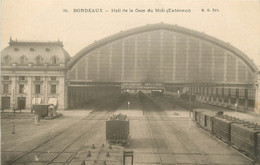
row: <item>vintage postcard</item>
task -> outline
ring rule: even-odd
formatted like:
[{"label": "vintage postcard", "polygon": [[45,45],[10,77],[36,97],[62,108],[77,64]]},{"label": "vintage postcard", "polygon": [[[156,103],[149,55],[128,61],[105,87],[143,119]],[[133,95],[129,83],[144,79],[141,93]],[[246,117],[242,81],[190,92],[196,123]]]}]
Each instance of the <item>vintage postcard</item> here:
[{"label": "vintage postcard", "polygon": [[75,0],[1,0],[1,67],[0,71],[1,145],[1,165],[59,165],[63,164],[74,165],[154,165],[195,164],[242,165],[260,164],[260,0],[245,1],[187,0],[109,0],[105,1]]}]

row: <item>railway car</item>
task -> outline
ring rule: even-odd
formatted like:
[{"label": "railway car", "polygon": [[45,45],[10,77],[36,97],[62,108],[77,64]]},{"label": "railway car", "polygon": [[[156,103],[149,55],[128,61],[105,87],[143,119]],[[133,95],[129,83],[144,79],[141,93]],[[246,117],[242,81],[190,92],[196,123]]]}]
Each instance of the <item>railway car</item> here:
[{"label": "railway car", "polygon": [[213,133],[213,118],[217,116],[221,116],[223,115],[223,111],[204,111],[200,112],[200,126],[211,133]]},{"label": "railway car", "polygon": [[117,114],[119,115],[113,115],[110,119],[106,121],[106,141],[107,139],[108,143],[112,143],[125,145],[129,144],[129,137],[130,139],[129,132],[129,121],[127,117],[127,115]]},{"label": "railway car", "polygon": [[218,138],[241,151],[256,162],[260,163],[260,126],[256,124],[243,121],[236,118],[229,116],[225,115],[224,116],[222,111],[218,111],[216,112],[204,109],[194,109],[193,112],[193,117],[195,121],[199,126],[205,130],[210,132]]},{"label": "railway car", "polygon": [[259,140],[260,131],[260,127],[254,124],[247,122],[242,123],[232,123],[231,126],[231,144],[237,148],[242,151],[251,158],[256,161],[259,159],[260,152],[259,152],[260,138]]},{"label": "railway car", "polygon": [[199,124],[199,113],[203,111],[205,111],[205,109],[193,109],[193,118],[196,123]]},{"label": "railway car", "polygon": [[237,122],[236,120],[231,120],[231,118],[227,116],[218,116],[213,118],[213,123],[212,128],[213,134],[214,134],[220,139],[228,143],[229,145],[231,141],[231,136],[230,138],[231,132],[231,124]]},{"label": "railway car", "polygon": [[211,132],[212,134],[213,117],[223,115],[223,111],[213,111],[205,109],[194,109],[193,112],[193,117],[197,124],[204,129]]},{"label": "railway car", "polygon": [[35,105],[35,114],[39,116],[40,117],[44,117],[48,116],[48,110],[49,104],[38,104],[40,105]]}]

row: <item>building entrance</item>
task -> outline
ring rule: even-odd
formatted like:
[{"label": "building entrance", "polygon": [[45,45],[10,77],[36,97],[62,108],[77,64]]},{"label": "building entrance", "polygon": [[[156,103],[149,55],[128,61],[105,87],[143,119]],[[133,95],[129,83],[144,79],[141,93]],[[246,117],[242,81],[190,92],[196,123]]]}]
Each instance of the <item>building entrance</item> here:
[{"label": "building entrance", "polygon": [[1,104],[2,102],[1,106],[2,105],[1,109],[10,109],[10,97],[2,97]]},{"label": "building entrance", "polygon": [[26,105],[26,97],[18,97],[17,99],[17,103],[18,109],[25,109]]}]

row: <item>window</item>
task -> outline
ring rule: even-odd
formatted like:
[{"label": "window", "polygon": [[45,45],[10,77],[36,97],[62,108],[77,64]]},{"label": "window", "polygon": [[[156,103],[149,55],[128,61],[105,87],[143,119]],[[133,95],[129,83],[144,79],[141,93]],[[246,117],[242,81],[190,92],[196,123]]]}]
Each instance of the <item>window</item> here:
[{"label": "window", "polygon": [[36,76],[35,79],[35,81],[40,81],[40,79],[41,81],[40,76]]},{"label": "window", "polygon": [[24,85],[22,84],[23,85],[19,85],[19,93],[24,93]]},{"label": "window", "polygon": [[239,97],[245,97],[245,89],[239,89],[238,91]]},{"label": "window", "polygon": [[7,84],[3,84],[3,93],[7,94],[9,90],[9,85]]},{"label": "window", "polygon": [[9,80],[9,76],[3,76],[3,80]]},{"label": "window", "polygon": [[19,79],[20,81],[24,81],[25,80],[25,76],[19,76]]},{"label": "window", "polygon": [[51,81],[56,81],[56,76],[51,76]]},{"label": "window", "polygon": [[4,64],[10,64],[11,60],[10,56],[8,55],[6,56],[4,56],[3,61]]},{"label": "window", "polygon": [[25,64],[27,59],[26,60],[26,55],[25,57],[24,55],[20,57],[20,62],[21,64]]},{"label": "window", "polygon": [[248,89],[248,98],[250,99],[254,99],[255,97],[255,90],[253,89]]},{"label": "window", "polygon": [[14,48],[15,51],[19,51],[19,48]]},{"label": "window", "polygon": [[228,88],[224,88],[224,96],[229,96],[229,89]]},{"label": "window", "polygon": [[34,48],[30,48],[30,52],[31,50],[32,52],[36,50]]},{"label": "window", "polygon": [[48,48],[44,49],[48,52],[50,52],[50,49]]},{"label": "window", "polygon": [[236,89],[231,89],[230,94],[232,96],[236,96]]},{"label": "window", "polygon": [[40,93],[40,84],[36,84],[35,87],[35,93],[38,94]]},{"label": "window", "polygon": [[41,64],[42,62],[42,57],[41,56],[37,56],[35,59],[36,64]]},{"label": "window", "polygon": [[51,58],[51,64],[57,64],[57,56],[56,58],[55,56]]},{"label": "window", "polygon": [[56,85],[51,85],[51,94],[56,94]]}]

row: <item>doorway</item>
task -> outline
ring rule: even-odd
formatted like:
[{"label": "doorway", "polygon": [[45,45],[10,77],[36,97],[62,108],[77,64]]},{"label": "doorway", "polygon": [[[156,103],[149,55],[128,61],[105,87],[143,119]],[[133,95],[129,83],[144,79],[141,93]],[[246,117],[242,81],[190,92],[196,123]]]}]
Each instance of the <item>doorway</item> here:
[{"label": "doorway", "polygon": [[26,105],[26,97],[18,97],[17,99],[17,103],[18,107],[16,108],[21,109],[25,109]]},{"label": "doorway", "polygon": [[10,97],[2,97],[2,104],[0,105],[2,105],[1,109],[10,109]]}]

